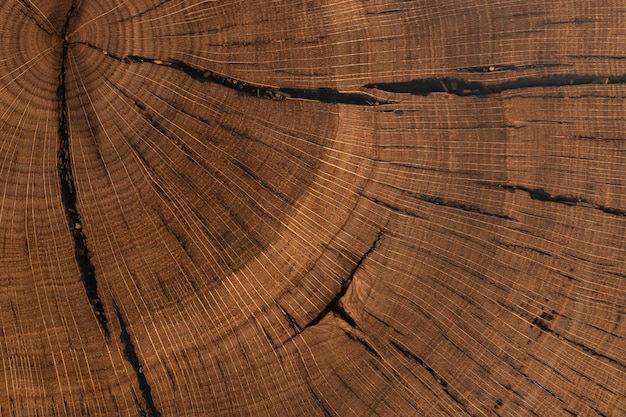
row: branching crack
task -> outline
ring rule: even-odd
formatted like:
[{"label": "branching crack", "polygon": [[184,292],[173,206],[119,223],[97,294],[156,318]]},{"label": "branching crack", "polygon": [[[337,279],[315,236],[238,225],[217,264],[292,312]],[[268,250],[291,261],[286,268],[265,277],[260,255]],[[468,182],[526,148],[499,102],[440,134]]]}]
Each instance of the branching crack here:
[{"label": "branching crack", "polygon": [[81,279],[89,301],[96,317],[106,336],[110,336],[103,305],[99,296],[95,274],[95,269],[91,261],[86,238],[83,229],[80,215],[77,208],[77,201],[76,188],[73,173],[69,139],[68,110],[66,88],[66,70],[68,50],[70,44],[66,39],[71,19],[76,12],[77,2],[73,0],[60,35],[63,40],[60,61],[60,72],[58,80],[57,96],[58,106],[58,126],[59,146],[57,154],[57,169],[60,181],[62,202],[68,222],[70,231],[74,242],[75,258],[81,275]]},{"label": "branching crack", "polygon": [[307,328],[316,325],[331,312],[335,314],[350,325],[352,327],[357,327],[355,320],[349,315],[343,307],[341,301],[342,298],[346,293],[353,279],[355,274],[367,257],[371,255],[379,246],[383,235],[383,231],[380,231],[370,248],[365,253],[357,262],[350,272],[348,278],[342,282],[341,288],[339,291],[324,309],[303,328]]},{"label": "branching crack", "polygon": [[[148,410],[147,417],[159,417],[160,413],[157,409],[154,403],[151,392],[151,388],[143,371],[143,369],[136,352],[129,333],[120,311],[114,299],[112,301],[114,312],[118,320],[120,328],[120,340],[124,347],[124,357],[132,366],[137,376],[139,388],[141,392]],[[145,411],[141,409],[142,415],[146,415]]]}]

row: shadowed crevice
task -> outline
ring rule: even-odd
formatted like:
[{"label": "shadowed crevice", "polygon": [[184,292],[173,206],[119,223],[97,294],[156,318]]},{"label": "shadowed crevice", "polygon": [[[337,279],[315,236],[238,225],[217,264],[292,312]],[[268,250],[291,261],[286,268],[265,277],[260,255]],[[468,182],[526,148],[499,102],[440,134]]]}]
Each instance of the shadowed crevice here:
[{"label": "shadowed crevice", "polygon": [[482,66],[475,66],[459,68],[458,71],[466,72],[483,73],[499,72],[508,71],[514,71],[518,72],[533,69],[545,68],[552,67],[573,66],[572,64],[554,63],[534,63],[536,64],[514,65],[507,65],[501,64]]},{"label": "shadowed crevice", "polygon": [[462,203],[457,201],[445,200],[440,197],[431,196],[422,194],[415,194],[414,197],[421,201],[428,203],[442,206],[452,208],[459,209],[463,211],[471,212],[497,218],[506,220],[517,221],[517,220],[506,215],[498,213],[489,212],[484,210],[479,207]]},{"label": "shadowed crevice", "polygon": [[390,104],[391,102],[379,99],[367,93],[361,92],[341,92],[335,89],[326,87],[314,88],[301,88],[279,87],[250,83],[229,76],[223,75],[209,69],[199,68],[182,61],[174,59],[165,60],[135,55],[119,56],[91,43],[82,41],[71,42],[72,45],[83,45],[98,51],[115,60],[127,64],[151,64],[171,68],[183,72],[196,81],[215,84],[254,97],[279,101],[290,99],[297,99],[334,104],[343,104],[365,106],[374,106],[386,104]]},{"label": "shadowed crevice", "polygon": [[541,256],[551,257],[554,256],[550,253],[534,247],[528,246],[519,245],[505,242],[502,239],[495,238],[490,239],[496,244],[510,250],[523,250],[528,252],[535,253]]},{"label": "shadowed crevice", "polygon": [[120,311],[114,299],[112,299],[112,305],[120,327],[120,340],[124,347],[124,357],[132,366],[137,376],[139,388],[144,399],[148,412],[146,413],[138,403],[139,408],[140,407],[142,415],[150,417],[158,417],[161,415],[155,405],[152,397],[151,388],[143,371],[143,369],[136,352],[129,333]]},{"label": "shadowed crevice", "polygon": [[502,93],[503,91],[541,87],[557,87],[594,84],[626,84],[626,75],[613,76],[563,74],[561,75],[551,75],[540,77],[526,77],[497,84],[488,84],[478,81],[474,81],[458,78],[427,78],[398,82],[387,82],[366,84],[365,88],[375,89],[392,93],[401,93],[426,96],[432,93],[446,93],[461,96],[485,96]]},{"label": "shadowed crevice", "polygon": [[365,253],[357,262],[350,272],[350,273],[347,279],[343,281],[339,291],[322,311],[314,318],[310,322],[303,327],[306,328],[316,325],[322,320],[331,312],[338,316],[352,327],[358,327],[355,321],[346,311],[342,305],[341,300],[346,293],[353,279],[356,272],[361,266],[365,259],[371,255],[379,246],[383,235],[383,231],[380,231],[370,248]]},{"label": "shadowed crevice", "polygon": [[351,340],[360,344],[364,347],[367,352],[379,359],[382,359],[382,357],[374,347],[364,338],[350,332],[345,329],[342,329],[343,333]]},{"label": "shadowed crevice", "polygon": [[524,191],[530,195],[531,199],[546,202],[551,202],[573,206],[579,206],[598,210],[608,214],[625,217],[626,215],[626,210],[604,206],[604,205],[595,204],[584,198],[561,195],[553,196],[542,188],[531,188],[521,185],[515,185],[497,184],[495,185],[501,188],[512,192],[519,191]]},{"label": "shadowed crevice", "polygon": [[296,335],[301,333],[303,329],[302,328],[294,317],[277,301],[279,300],[274,299],[275,304],[276,304],[286,318],[295,334]]},{"label": "shadowed crevice", "polygon": [[328,88],[307,89],[297,88],[285,88],[268,86],[250,83],[206,69],[198,68],[179,60],[163,60],[133,55],[128,55],[121,60],[127,64],[149,63],[172,68],[183,72],[197,81],[216,84],[255,97],[280,101],[287,99],[299,99],[336,104],[346,104],[368,106],[372,106],[389,103],[380,100],[368,94],[359,92],[350,93],[340,92],[336,89]]},{"label": "shadowed crevice", "polygon": [[[100,52],[122,63],[131,64],[147,63],[172,68],[185,73],[196,81],[213,83],[255,97],[280,101],[288,99],[299,99],[326,103],[368,106],[375,106],[394,103],[363,92],[342,92],[332,88],[323,87],[310,89],[302,88],[279,87],[250,83],[206,69],[196,67],[182,61],[174,59],[165,60],[136,55],[119,56],[89,42],[77,41],[71,45],[84,45]],[[371,83],[364,85],[364,89],[375,89],[391,93],[410,94],[424,96],[437,92],[463,96],[485,96],[499,94],[505,91],[541,87],[560,87],[593,84],[626,84],[626,74],[613,76],[568,74],[557,74],[538,77],[524,77],[496,84],[491,84],[459,78],[444,77],[438,78],[434,77],[402,81]],[[502,65],[463,67],[457,71],[475,73],[518,71],[540,68],[564,66],[571,66],[570,64],[552,63],[538,63],[523,65]]]},{"label": "shadowed crevice", "polygon": [[106,336],[110,336],[107,324],[107,320],[102,302],[98,293],[98,286],[95,274],[95,269],[91,261],[90,254],[87,244],[87,240],[82,226],[81,217],[77,208],[77,197],[71,158],[69,136],[68,109],[66,87],[66,72],[69,43],[66,39],[71,19],[76,12],[77,2],[73,0],[60,35],[63,40],[60,61],[60,70],[57,91],[58,113],[58,125],[59,147],[57,153],[57,169],[60,182],[62,203],[68,222],[70,232],[74,242],[75,258],[86,294],[98,321]]},{"label": "shadowed crevice", "polygon": [[[49,21],[42,15],[40,11],[34,8],[32,4],[24,0],[20,0],[20,3],[31,13],[23,12],[24,15],[33,21],[36,25],[38,27],[48,35],[55,37],[61,37]],[[44,27],[48,26],[49,28]]]},{"label": "shadowed crevice", "polygon": [[331,417],[337,415],[331,411],[321,396],[317,394],[309,376],[307,370],[307,374],[304,376],[304,380],[308,388],[311,395],[318,406],[323,412],[326,416]]}]

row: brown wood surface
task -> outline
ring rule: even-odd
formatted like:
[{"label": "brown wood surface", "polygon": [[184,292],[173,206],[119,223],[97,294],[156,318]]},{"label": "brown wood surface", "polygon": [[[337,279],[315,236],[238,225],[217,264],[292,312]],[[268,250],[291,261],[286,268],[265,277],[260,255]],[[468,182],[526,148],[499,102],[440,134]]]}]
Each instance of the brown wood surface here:
[{"label": "brown wood surface", "polygon": [[0,416],[626,416],[626,5],[623,1],[305,0],[3,0],[0,7]]}]

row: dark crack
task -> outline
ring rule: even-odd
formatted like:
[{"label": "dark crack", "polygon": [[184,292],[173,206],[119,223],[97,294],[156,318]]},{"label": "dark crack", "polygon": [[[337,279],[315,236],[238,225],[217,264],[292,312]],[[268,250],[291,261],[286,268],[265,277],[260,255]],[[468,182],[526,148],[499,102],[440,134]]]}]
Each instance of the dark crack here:
[{"label": "dark crack", "polygon": [[80,215],[77,208],[77,197],[70,150],[68,112],[66,88],[66,71],[68,51],[70,43],[66,40],[71,19],[76,12],[77,2],[73,0],[60,35],[63,40],[60,61],[60,72],[58,80],[57,96],[59,117],[58,126],[59,146],[57,154],[57,169],[60,181],[62,202],[68,222],[70,232],[74,241],[75,257],[86,293],[95,315],[106,336],[110,336],[103,305],[98,293],[98,287],[94,267],[91,260],[86,238],[83,228]]},{"label": "dark crack", "polygon": [[561,75],[551,75],[540,77],[527,77],[495,84],[488,84],[478,81],[474,81],[458,78],[426,78],[400,82],[388,82],[367,84],[363,87],[394,93],[403,93],[424,96],[438,92],[452,94],[459,96],[486,96],[501,93],[508,90],[525,89],[539,87],[554,87],[596,84],[626,84],[626,75],[614,76],[563,74]]},{"label": "dark crack", "polygon": [[391,102],[379,99],[367,93],[361,92],[342,92],[332,88],[324,87],[307,89],[303,88],[277,87],[251,83],[218,73],[209,69],[199,68],[182,61],[174,59],[160,59],[135,55],[129,55],[122,57],[88,42],[78,41],[70,44],[84,45],[100,52],[120,62],[127,64],[150,64],[167,67],[183,72],[196,81],[212,83],[254,97],[279,101],[290,99],[297,99],[334,104],[343,104],[365,106],[374,106],[386,104],[390,104]]},{"label": "dark crack", "polygon": [[353,279],[355,274],[367,257],[371,255],[379,246],[383,235],[383,231],[380,231],[370,248],[365,253],[357,262],[350,272],[349,276],[343,281],[339,291],[322,311],[303,328],[307,328],[316,325],[331,312],[335,314],[347,323],[352,327],[358,327],[355,321],[346,311],[342,305],[341,300],[346,293]]},{"label": "dark crack", "polygon": [[356,335],[344,329],[342,329],[342,330],[347,337],[351,340],[360,344],[364,347],[367,352],[379,359],[382,359],[382,357],[377,351],[368,341],[363,338]]},{"label": "dark crack", "polygon": [[579,197],[560,195],[553,196],[542,188],[531,188],[521,185],[515,185],[497,184],[495,185],[501,188],[512,192],[519,191],[523,191],[528,193],[532,199],[547,202],[551,202],[573,206],[579,206],[599,210],[605,213],[618,216],[626,216],[626,210],[616,208],[608,207],[590,202],[589,200]]},{"label": "dark crack", "polygon": [[[112,299],[112,303],[114,311],[119,323],[120,329],[120,340],[124,347],[124,357],[132,366],[137,376],[139,388],[143,397],[148,411],[147,416],[150,417],[159,417],[161,413],[157,410],[152,397],[151,388],[143,371],[143,369],[136,352],[129,333],[120,311],[114,299]],[[140,405],[138,404],[142,411],[142,415],[147,415]]]},{"label": "dark crack", "polygon": [[523,71],[531,69],[545,68],[549,67],[572,66],[572,64],[552,63],[534,63],[536,64],[516,65],[506,65],[500,64],[484,66],[475,66],[459,68],[459,71],[465,72],[486,73],[494,72],[511,71]]},{"label": "dark crack", "polygon": [[[299,99],[325,103],[367,106],[375,106],[395,103],[392,101],[384,100],[362,91],[344,92],[329,87],[307,88],[278,87],[251,83],[204,68],[199,68],[177,59],[161,59],[130,54],[122,57],[88,42],[76,41],[68,44],[79,44],[87,46],[125,64],[150,64],[168,67],[185,73],[196,81],[213,83],[250,96],[279,101],[290,99]],[[425,96],[437,92],[452,94],[460,96],[485,96],[502,93],[503,91],[539,87],[555,87],[594,84],[626,84],[626,74],[614,76],[567,74],[558,74],[539,77],[525,77],[496,84],[487,84],[482,82],[450,77],[417,79],[406,81],[371,83],[362,86],[367,89],[376,89],[387,92]],[[503,71],[522,71],[530,69],[564,66],[571,66],[570,64],[554,63],[537,63],[522,65],[500,65],[463,67],[457,70],[472,73],[481,73]]]},{"label": "dark crack", "polygon": [[419,214],[414,211],[403,208],[397,206],[381,200],[375,197],[364,194],[360,194],[365,198],[373,203],[377,205],[385,208],[397,213],[411,217],[424,220],[428,220],[428,218],[423,216]]},{"label": "dark crack", "polygon": [[556,331],[550,327],[550,321],[554,320],[554,316],[555,312],[549,313],[544,312],[538,317],[534,317],[531,322],[532,325],[544,332],[552,334],[559,339],[564,341],[593,356],[607,361],[623,369],[626,369],[626,363],[621,362],[618,360],[597,351],[584,344],[569,338]]},{"label": "dark crack", "polygon": [[568,55],[569,58],[580,59],[588,59],[597,60],[601,59],[618,60],[622,60],[626,59],[626,56],[620,55],[611,55],[591,54],[583,54],[579,55]]},{"label": "dark crack", "polygon": [[436,197],[422,194],[415,194],[414,196],[419,200],[428,203],[452,208],[459,209],[463,211],[471,212],[497,218],[508,220],[517,221],[515,219],[503,214],[489,212],[484,210],[479,207],[462,203],[461,202],[445,200],[440,197]]},{"label": "dark crack", "polygon": [[[24,0],[20,0],[20,2],[31,14],[25,13],[23,14],[30,19],[43,31],[50,36],[54,36],[58,37],[60,36],[49,21],[45,20],[44,16],[39,12],[35,9],[34,9],[32,5],[28,3]],[[45,26],[49,26],[49,29],[45,27]],[[43,20],[39,20],[43,18]]]},{"label": "dark crack", "polygon": [[132,55],[124,57],[122,61],[129,64],[140,63],[149,63],[169,67],[183,72],[195,80],[202,82],[208,82],[241,92],[250,96],[273,100],[298,99],[317,101],[325,103],[372,106],[386,103],[368,94],[359,92],[350,93],[340,92],[336,89],[328,88],[309,89],[273,87],[245,82],[232,77],[226,76],[210,70],[198,68],[179,60],[164,60]]},{"label": "dark crack", "polygon": [[298,323],[296,319],[275,299],[274,300],[275,304],[276,304],[286,318],[290,325],[290,326],[296,335],[301,333],[302,332],[302,328]]},{"label": "dark crack", "polygon": [[449,385],[447,381],[442,377],[431,367],[421,358],[399,343],[390,339],[390,344],[407,358],[414,361],[424,368],[441,387],[448,397],[460,406],[467,414],[471,415],[465,404],[457,398],[457,396],[450,392]]},{"label": "dark crack", "polygon": [[552,257],[553,255],[551,253],[535,248],[535,247],[519,245],[505,242],[496,238],[490,239],[495,243],[499,245],[508,249],[515,250],[519,249],[538,254],[542,256]]}]

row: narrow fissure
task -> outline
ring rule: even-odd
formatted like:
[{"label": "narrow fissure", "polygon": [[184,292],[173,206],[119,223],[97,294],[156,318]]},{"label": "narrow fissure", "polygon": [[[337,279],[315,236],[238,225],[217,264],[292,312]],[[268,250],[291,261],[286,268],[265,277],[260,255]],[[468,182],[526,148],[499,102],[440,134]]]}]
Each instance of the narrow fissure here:
[{"label": "narrow fissure", "polygon": [[33,21],[37,27],[38,27],[48,35],[51,36],[59,36],[59,35],[52,26],[49,21],[41,18],[43,16],[34,9],[32,5],[28,3],[24,0],[20,0],[20,2],[28,12],[22,11],[25,16]]},{"label": "narrow fissure", "polygon": [[572,64],[556,63],[533,63],[535,64],[513,65],[499,64],[484,66],[479,66],[463,67],[458,70],[464,72],[487,73],[496,72],[510,71],[514,71],[519,72],[528,70],[533,69],[553,67],[572,66]]},{"label": "narrow fissure", "polygon": [[299,88],[287,88],[266,86],[249,83],[230,77],[222,75],[210,70],[197,68],[179,60],[171,60],[167,61],[133,55],[129,55],[121,60],[129,64],[136,63],[148,63],[165,66],[181,71],[195,80],[202,82],[209,82],[256,97],[275,100],[294,99],[299,99],[336,104],[346,104],[368,106],[372,106],[389,103],[380,100],[368,94],[360,92],[346,93],[330,88],[305,89]]},{"label": "narrow fissure", "polygon": [[436,205],[458,209],[463,211],[476,213],[492,217],[494,217],[506,220],[516,221],[516,219],[506,215],[498,213],[489,212],[484,210],[479,207],[458,202],[459,201],[453,201],[445,200],[440,197],[436,197],[423,194],[416,194],[410,193],[417,199],[424,202]]},{"label": "narrow fissure", "polygon": [[[148,410],[147,417],[159,417],[160,413],[155,405],[152,397],[151,388],[143,371],[143,369],[136,352],[129,333],[120,311],[114,299],[112,299],[112,305],[120,327],[120,340],[124,347],[124,358],[130,363],[134,370],[137,377],[139,389],[141,392]],[[140,407],[143,415],[146,415],[145,411]]]},{"label": "narrow fissure", "polygon": [[98,293],[95,269],[91,261],[86,238],[82,225],[81,218],[77,208],[77,198],[70,150],[68,112],[66,85],[66,71],[68,56],[68,51],[70,44],[67,39],[67,35],[71,19],[76,11],[78,1],[74,0],[71,5],[61,32],[62,44],[62,50],[60,60],[60,70],[57,91],[58,113],[58,126],[59,146],[57,154],[57,169],[60,181],[62,203],[67,217],[70,232],[74,241],[75,257],[88,300],[101,327],[107,337],[109,336],[107,321],[103,305]]},{"label": "narrow fissure", "polygon": [[520,190],[528,193],[532,200],[536,200],[546,202],[551,202],[573,206],[580,206],[598,210],[608,214],[619,216],[626,217],[626,210],[615,208],[593,203],[590,201],[580,197],[560,195],[553,196],[542,188],[531,188],[521,185],[517,185],[497,184],[498,187],[513,192]]},{"label": "narrow fissure", "polygon": [[167,67],[183,72],[196,81],[212,83],[250,96],[279,101],[290,99],[297,99],[335,104],[344,104],[364,106],[374,106],[386,104],[390,104],[391,102],[379,99],[367,93],[361,92],[342,92],[335,89],[326,87],[314,88],[297,88],[275,87],[250,83],[206,69],[198,68],[179,60],[164,60],[136,55],[119,56],[88,42],[78,41],[72,43],[83,45],[98,51],[117,61],[127,64],[150,64]]},{"label": "narrow fissure", "polygon": [[451,392],[448,382],[431,367],[421,358],[399,343],[392,340],[390,340],[391,345],[409,359],[413,360],[421,366],[432,376],[433,380],[439,384],[448,397],[460,406],[468,415],[472,415],[464,402],[459,399],[456,395]]},{"label": "narrow fissure", "polygon": [[502,93],[503,91],[540,87],[557,87],[596,84],[626,84],[626,74],[617,76],[564,74],[560,75],[549,75],[541,77],[525,77],[496,84],[486,84],[482,82],[450,77],[414,79],[409,81],[373,83],[365,85],[364,87],[394,93],[401,93],[426,96],[432,93],[446,93],[461,96],[485,96]]}]

